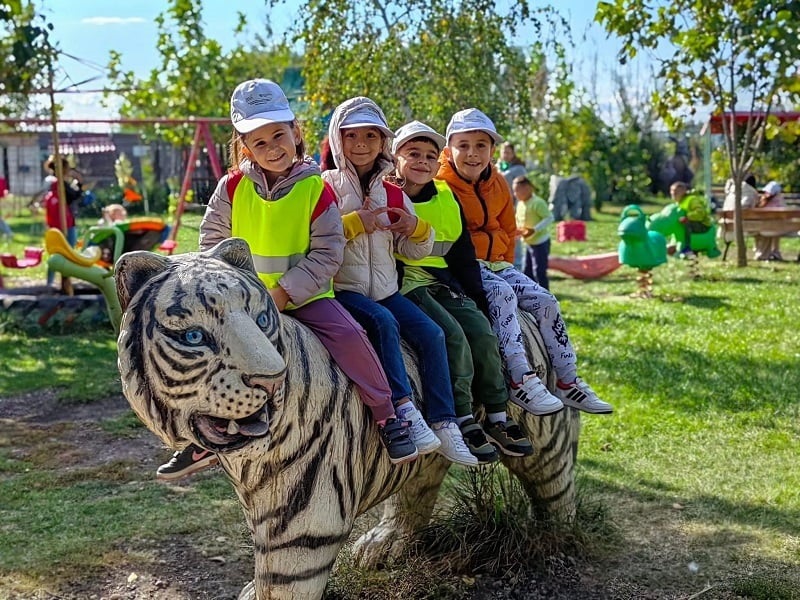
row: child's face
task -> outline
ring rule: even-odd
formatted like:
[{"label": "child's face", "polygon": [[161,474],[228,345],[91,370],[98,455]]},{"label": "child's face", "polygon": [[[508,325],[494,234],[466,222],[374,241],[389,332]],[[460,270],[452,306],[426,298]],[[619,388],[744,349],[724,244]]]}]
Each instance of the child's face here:
[{"label": "child's face", "polygon": [[382,132],[376,127],[355,127],[341,130],[343,152],[345,156],[354,166],[360,174],[370,170],[383,149],[384,139]]},{"label": "child's face", "polygon": [[294,123],[272,123],[262,126],[242,137],[245,144],[252,154],[255,162],[265,171],[275,174],[285,174],[290,171],[296,158],[296,147],[302,136]]},{"label": "child's face", "polygon": [[416,186],[424,186],[433,179],[438,170],[438,161],[439,151],[433,143],[422,140],[415,140],[404,144],[397,152],[396,156],[397,162],[397,173],[404,180]]},{"label": "child's face", "polygon": [[456,170],[461,176],[471,182],[477,182],[483,172],[491,162],[494,146],[492,138],[486,133],[482,131],[473,131],[471,132],[454,133],[450,138],[448,145],[449,153]]},{"label": "child's face", "polygon": [[518,200],[525,201],[529,200],[533,194],[533,188],[529,185],[525,183],[513,183],[512,188],[513,194]]},{"label": "child's face", "polygon": [[675,186],[673,185],[670,189],[671,199],[675,202],[679,202],[686,194],[686,190],[680,186]]}]

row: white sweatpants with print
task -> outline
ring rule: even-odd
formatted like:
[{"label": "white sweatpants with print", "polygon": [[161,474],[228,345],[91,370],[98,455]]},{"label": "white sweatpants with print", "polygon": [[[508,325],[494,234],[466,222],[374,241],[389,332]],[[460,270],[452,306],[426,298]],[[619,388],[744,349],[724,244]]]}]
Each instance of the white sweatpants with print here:
[{"label": "white sweatpants with print", "polygon": [[521,381],[523,374],[532,370],[524,347],[522,334],[516,311],[518,307],[533,315],[537,323],[553,367],[559,380],[570,382],[574,380],[577,374],[575,352],[569,340],[558,302],[554,295],[511,266],[495,273],[481,262],[480,268],[483,286],[488,302],[492,327],[499,340],[500,351],[512,381],[516,383]]}]

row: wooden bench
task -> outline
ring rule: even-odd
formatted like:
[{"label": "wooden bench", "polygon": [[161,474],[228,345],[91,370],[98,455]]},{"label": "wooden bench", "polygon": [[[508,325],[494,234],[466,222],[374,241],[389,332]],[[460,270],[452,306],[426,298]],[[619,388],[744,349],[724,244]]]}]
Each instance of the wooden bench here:
[{"label": "wooden bench", "polygon": [[[742,209],[742,222],[745,235],[784,236],[790,236],[800,234],[800,208],[790,207],[783,208],[752,208]],[[725,247],[722,260],[726,259],[729,247],[734,240],[734,210],[722,210],[717,212],[719,235],[725,243]]]}]

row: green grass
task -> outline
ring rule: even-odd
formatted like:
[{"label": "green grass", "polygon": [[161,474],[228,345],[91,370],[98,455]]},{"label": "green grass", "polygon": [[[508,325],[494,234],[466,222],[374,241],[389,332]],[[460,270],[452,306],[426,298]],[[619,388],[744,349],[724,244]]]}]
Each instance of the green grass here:
[{"label": "green grass", "polygon": [[[800,263],[753,263],[740,270],[733,261],[699,259],[702,279],[692,280],[687,263],[673,259],[654,270],[654,298],[634,299],[636,271],[624,266],[598,281],[580,281],[553,271],[550,287],[558,298],[578,356],[579,373],[616,409],[613,416],[584,415],[578,460],[579,499],[591,506],[602,503],[604,517],[615,530],[610,549],[592,555],[607,576],[634,582],[648,590],[679,590],[683,598],[701,589],[706,582],[736,590],[747,598],[796,598],[791,590],[800,589],[800,442],[798,310]],[[167,489],[144,481],[126,487],[96,474],[83,481],[49,479],[13,455],[13,444],[0,447],[0,573],[45,573],[54,560],[77,567],[102,560],[102,551],[131,536],[157,536],[166,522],[192,515],[185,529],[200,531],[207,522],[217,523],[220,507],[232,512],[230,491],[219,480],[199,482],[190,496],[173,497]],[[0,371],[0,396],[58,385],[64,398],[97,399],[118,386],[112,336],[100,332],[76,336],[30,337],[0,333],[4,369]],[[587,242],[553,243],[553,255],[584,255],[616,250],[617,216],[609,209],[587,225]],[[183,225],[180,251],[196,248],[198,216],[189,214]],[[800,251],[800,239],[783,240],[784,256],[794,259]],[[123,417],[106,428],[124,435],[132,425]],[[699,579],[688,580],[687,563],[699,564]],[[25,540],[25,552],[10,551]],[[47,515],[41,523],[31,515]]]}]

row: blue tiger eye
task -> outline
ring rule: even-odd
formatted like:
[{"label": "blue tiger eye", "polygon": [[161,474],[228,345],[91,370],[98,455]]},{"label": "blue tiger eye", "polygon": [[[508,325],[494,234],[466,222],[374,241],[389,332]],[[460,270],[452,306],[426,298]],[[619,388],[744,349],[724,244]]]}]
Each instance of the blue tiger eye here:
[{"label": "blue tiger eye", "polygon": [[184,341],[188,344],[194,346],[202,344],[205,340],[205,336],[202,330],[198,329],[191,329],[184,332],[182,336]]},{"label": "blue tiger eye", "polygon": [[269,324],[269,314],[265,311],[259,314],[256,319],[256,323],[261,329],[266,329]]}]

